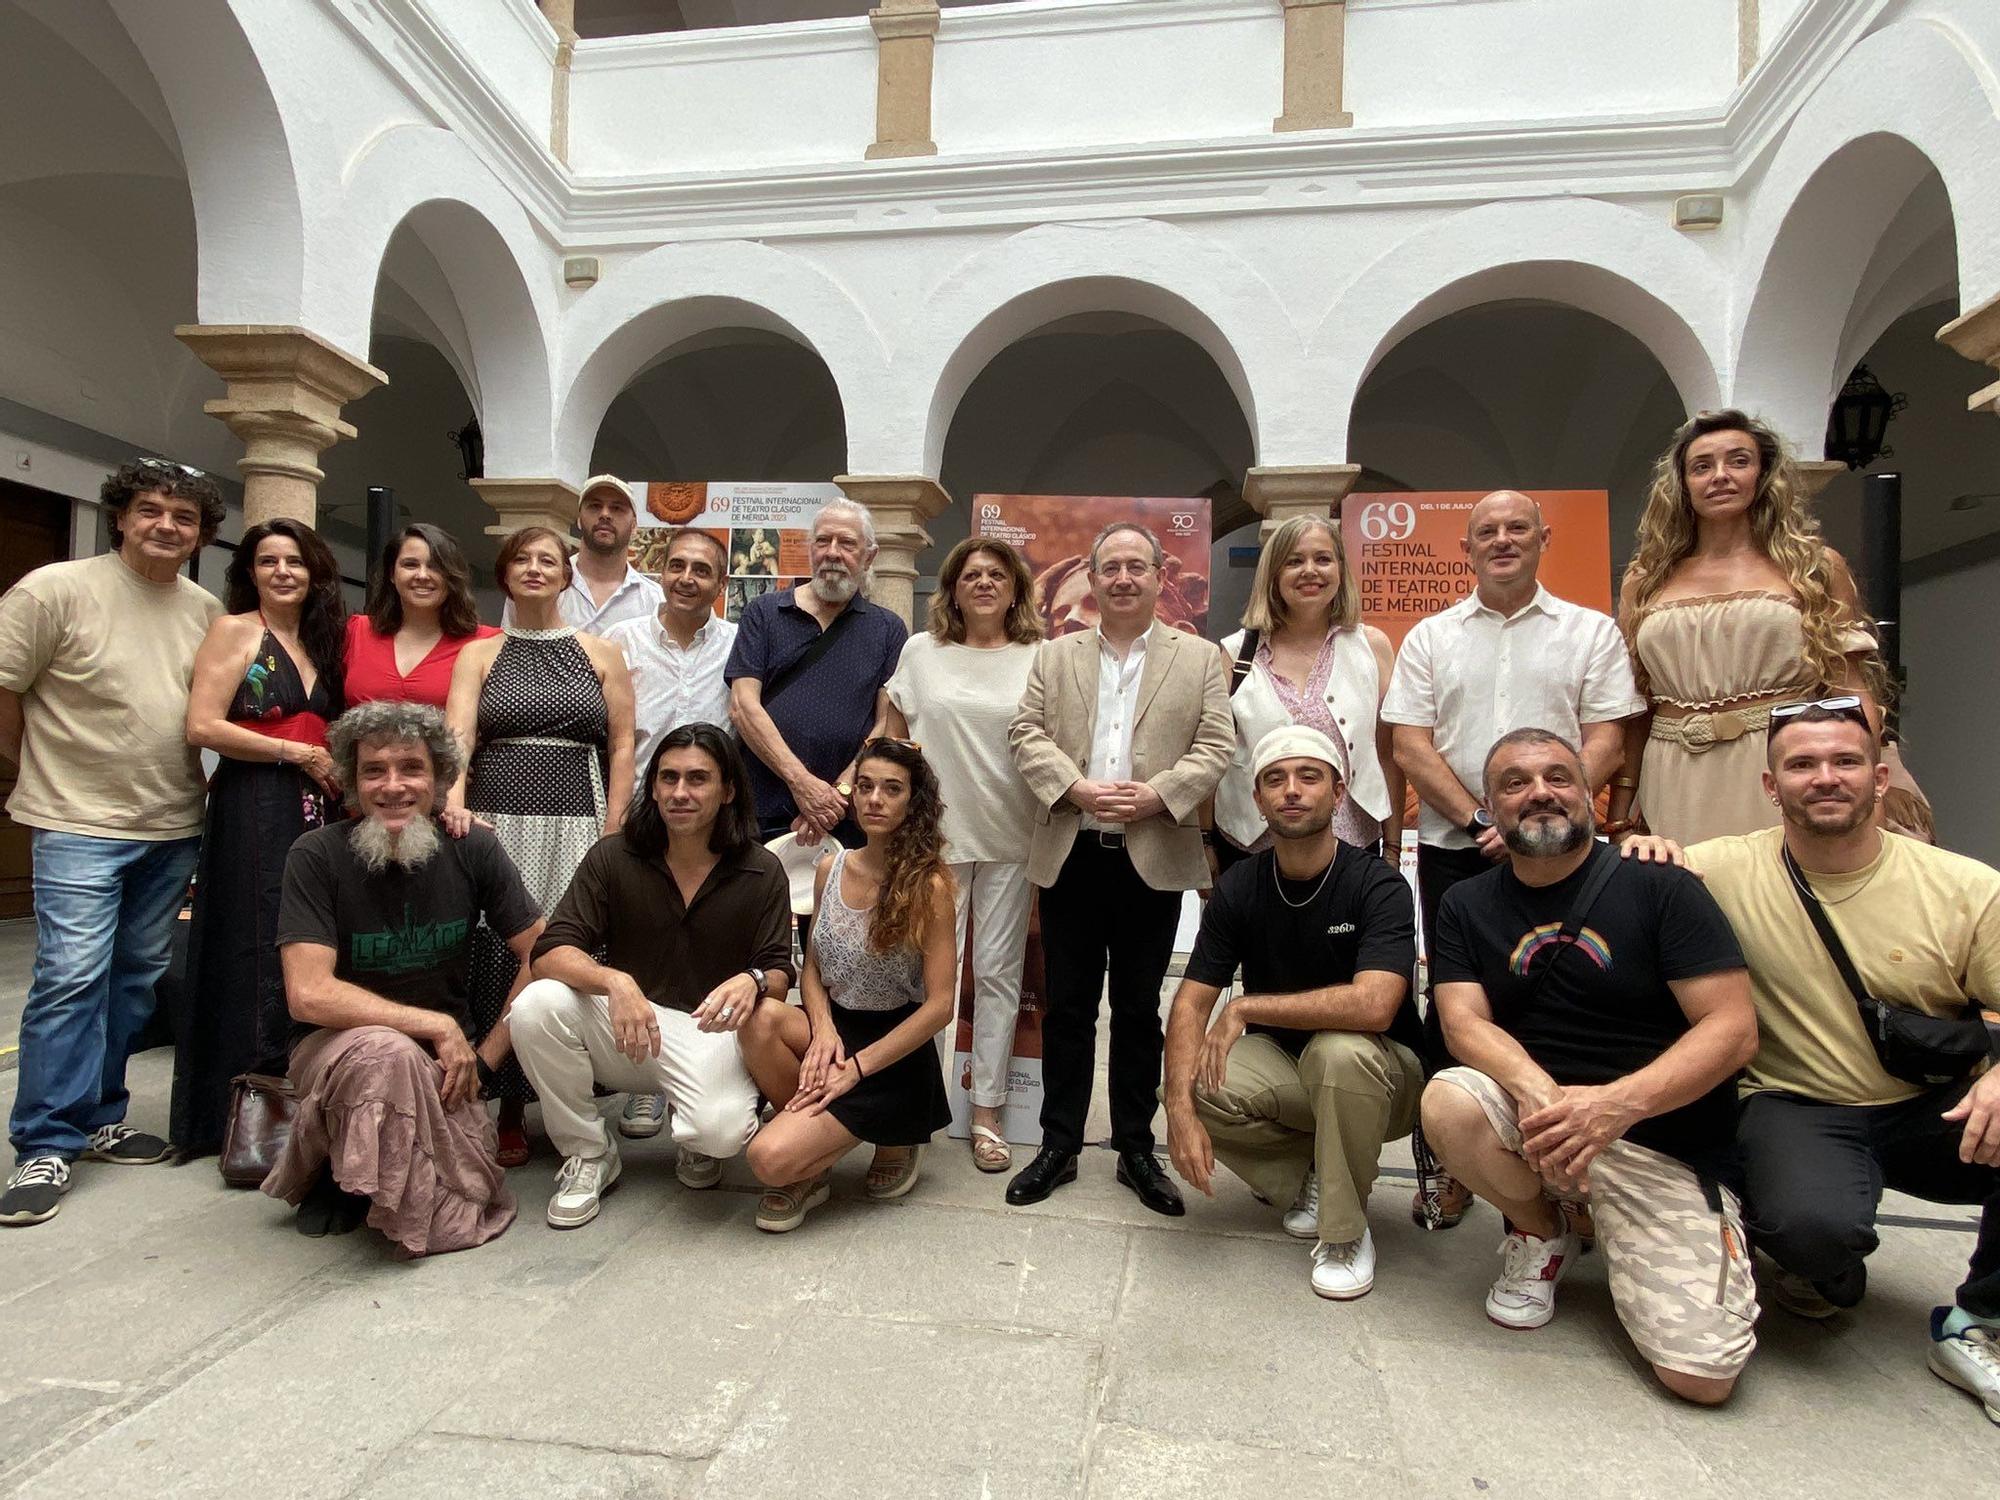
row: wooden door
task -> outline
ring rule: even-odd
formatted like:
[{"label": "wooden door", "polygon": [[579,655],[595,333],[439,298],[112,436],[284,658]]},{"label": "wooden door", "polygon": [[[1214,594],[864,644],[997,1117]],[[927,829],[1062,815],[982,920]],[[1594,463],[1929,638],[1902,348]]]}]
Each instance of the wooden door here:
[{"label": "wooden door", "polygon": [[[65,497],[0,478],[0,593],[5,591],[30,569],[68,558],[71,502]],[[25,917],[32,913],[31,859],[28,832],[0,811],[0,918]],[[0,805],[13,792],[15,781],[15,766],[0,757]]]}]

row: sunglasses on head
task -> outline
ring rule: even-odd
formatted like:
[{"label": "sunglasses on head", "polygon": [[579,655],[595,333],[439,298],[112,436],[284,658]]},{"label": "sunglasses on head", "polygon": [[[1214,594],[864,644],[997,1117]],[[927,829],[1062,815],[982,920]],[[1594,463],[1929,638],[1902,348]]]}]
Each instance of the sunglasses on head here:
[{"label": "sunglasses on head", "polygon": [[205,477],[204,471],[187,465],[154,457],[143,457],[135,461],[142,467],[178,472],[192,478],[200,478]]},{"label": "sunglasses on head", "polygon": [[1873,732],[1859,696],[1850,694],[1825,699],[1792,703],[1774,706],[1769,711],[1770,724],[1773,731],[1786,722],[1809,710],[1818,710],[1833,714]]},{"label": "sunglasses on head", "polygon": [[899,747],[915,753],[921,753],[922,742],[911,739],[904,739],[883,735],[871,740],[864,748],[864,753],[878,746],[887,745]]}]

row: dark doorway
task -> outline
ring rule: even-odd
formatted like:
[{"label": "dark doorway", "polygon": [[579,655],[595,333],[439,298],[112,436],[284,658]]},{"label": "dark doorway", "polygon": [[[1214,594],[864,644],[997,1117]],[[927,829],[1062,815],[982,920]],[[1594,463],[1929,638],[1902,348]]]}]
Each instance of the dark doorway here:
[{"label": "dark doorway", "polygon": [[[0,478],[0,593],[6,590],[31,569],[68,558],[71,502],[69,498]],[[26,917],[32,913],[31,853],[28,832],[0,812],[0,918]],[[0,804],[13,793],[16,767],[0,758]]]}]

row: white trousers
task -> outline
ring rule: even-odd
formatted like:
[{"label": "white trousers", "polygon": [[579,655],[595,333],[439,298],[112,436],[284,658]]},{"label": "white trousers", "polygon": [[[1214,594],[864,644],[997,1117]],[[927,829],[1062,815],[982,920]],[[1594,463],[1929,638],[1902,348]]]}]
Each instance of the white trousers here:
[{"label": "white trousers", "polygon": [[[949,865],[957,884],[955,903],[955,951],[962,959],[966,951],[968,915],[972,923],[973,1015],[970,1103],[996,1109],[1008,1101],[1007,1080],[1019,1007],[1031,893],[1024,863],[966,862]],[[938,1034],[948,1078],[951,1072],[957,1027],[951,1024]]]},{"label": "white trousers", "polygon": [[666,1094],[672,1106],[671,1136],[678,1144],[709,1156],[723,1158],[741,1153],[758,1126],[758,1091],[745,1067],[735,1034],[700,1032],[691,1014],[653,1006],[661,1036],[658,1055],[636,1063],[616,1046],[605,995],[583,993],[554,980],[536,980],[520,991],[509,1014],[514,1050],[541,1099],[544,1128],[562,1155],[596,1159],[611,1150],[611,1136],[593,1101],[594,1084],[622,1092]]}]

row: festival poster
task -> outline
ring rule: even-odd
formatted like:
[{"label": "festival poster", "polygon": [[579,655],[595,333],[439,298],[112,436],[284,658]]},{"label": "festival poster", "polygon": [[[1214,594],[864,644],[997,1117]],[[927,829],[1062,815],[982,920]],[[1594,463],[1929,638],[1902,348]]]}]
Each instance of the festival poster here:
[{"label": "festival poster", "polygon": [[1006,540],[1022,553],[1036,582],[1047,634],[1052,637],[1093,628],[1097,619],[1087,575],[1089,545],[1103,526],[1114,520],[1129,520],[1145,526],[1160,539],[1165,555],[1158,611],[1159,620],[1195,634],[1203,634],[1207,624],[1211,559],[1211,508],[1208,499],[1144,498],[1084,496],[975,495],[973,534]]},{"label": "festival poster", "polygon": [[[1342,504],[1341,519],[1344,547],[1360,584],[1363,619],[1383,630],[1395,648],[1419,621],[1465,598],[1475,585],[1462,545],[1470,510],[1488,491],[1352,494]],[[1540,564],[1539,579],[1551,592],[1574,603],[1609,613],[1612,609],[1608,496],[1603,490],[1580,491],[1524,491],[1537,501],[1553,536]]]},{"label": "festival poster", "polygon": [[644,496],[645,519],[657,523],[640,527],[628,552],[633,567],[650,576],[658,576],[672,529],[691,526],[716,536],[725,548],[728,565],[726,583],[716,602],[716,612],[735,622],[750,599],[803,582],[808,575],[808,535],[812,516],[825,504],[845,497],[836,485],[799,483],[686,482],[630,481],[634,493]]}]

